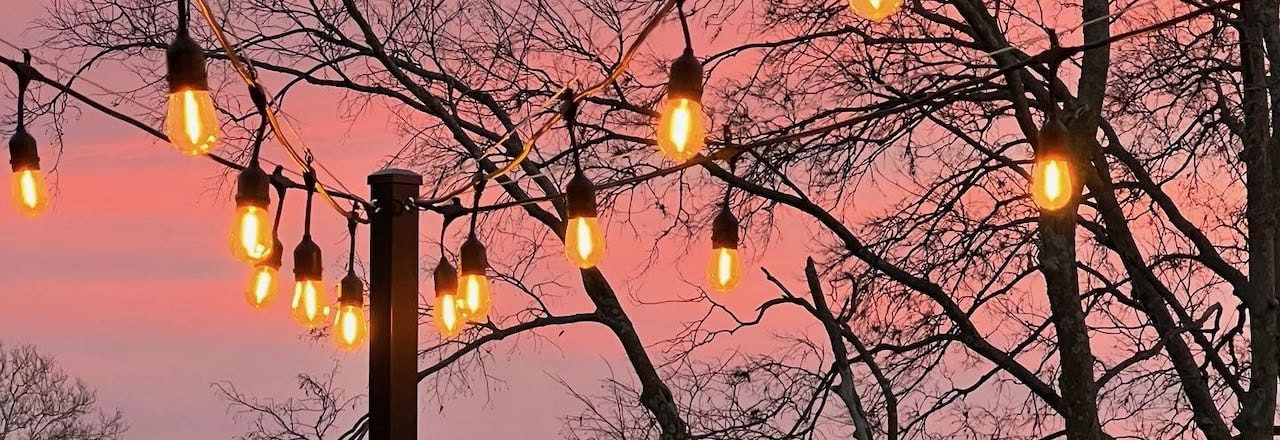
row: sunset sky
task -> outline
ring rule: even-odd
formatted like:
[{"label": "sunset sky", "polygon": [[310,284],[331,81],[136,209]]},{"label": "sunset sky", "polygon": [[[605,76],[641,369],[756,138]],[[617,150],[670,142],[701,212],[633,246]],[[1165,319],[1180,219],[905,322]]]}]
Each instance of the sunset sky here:
[{"label": "sunset sky", "polygon": [[[54,357],[66,371],[97,389],[100,408],[121,410],[130,426],[127,438],[229,438],[245,428],[210,385],[226,380],[248,395],[280,399],[296,396],[296,374],[322,374],[339,367],[339,383],[351,395],[364,393],[367,351],[346,355],[326,341],[309,341],[289,317],[282,299],[263,312],[246,307],[241,292],[247,271],[229,256],[225,236],[232,208],[231,195],[217,180],[224,177],[211,161],[188,158],[132,128],[85,108],[68,120],[62,155],[50,149],[52,134],[40,127],[34,131],[47,164],[56,162],[54,203],[47,215],[34,219],[21,217],[5,204],[0,216],[0,343],[32,345]],[[475,381],[470,395],[447,397],[443,407],[423,403],[421,425],[424,438],[554,438],[562,427],[558,418],[581,410],[556,379],[563,379],[587,395],[598,390],[600,379],[633,380],[616,341],[598,325],[582,324],[561,334],[556,329],[545,333],[555,345],[503,342],[492,346],[498,362],[489,365],[490,382]],[[328,94],[305,89],[291,98],[287,109],[318,156],[354,191],[365,192],[365,176],[400,147],[386,116],[375,112],[352,124],[337,118]],[[685,261],[660,264],[645,275],[634,270],[647,247],[631,234],[611,232],[610,255],[602,267],[614,280],[647,343],[670,337],[679,306],[640,306],[628,298],[652,294],[660,298],[692,293],[703,266],[702,253],[695,252]],[[0,37],[34,47],[40,35],[26,30],[44,14],[42,2],[8,2],[0,19]],[[325,251],[326,274],[332,284],[339,278],[346,241],[343,221],[326,211],[318,211],[315,236]],[[792,277],[802,269],[805,240],[793,240],[770,248],[775,273]],[[751,301],[777,294],[750,268],[739,300],[749,311]],[[282,230],[287,248],[295,243],[301,212],[288,211]],[[439,219],[424,215],[423,232],[435,236]],[[432,247],[423,245],[424,268],[439,258]],[[110,72],[90,72],[88,78],[112,85]],[[33,47],[36,56],[57,60],[58,54]],[[566,310],[587,311],[580,303],[569,301]],[[422,287],[428,293],[431,281],[424,272]],[[19,56],[13,49],[0,48],[5,56]],[[565,283],[580,290],[576,278]],[[283,158],[277,149],[265,155]]]}]

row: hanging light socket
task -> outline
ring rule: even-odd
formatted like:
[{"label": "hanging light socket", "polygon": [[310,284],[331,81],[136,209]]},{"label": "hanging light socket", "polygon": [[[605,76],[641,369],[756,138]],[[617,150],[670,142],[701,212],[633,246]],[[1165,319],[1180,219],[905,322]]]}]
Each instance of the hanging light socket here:
[{"label": "hanging light socket", "polygon": [[294,251],[294,275],[297,280],[314,281],[318,281],[322,279],[323,275],[323,270],[321,250],[309,235],[305,235]]},{"label": "hanging light socket", "polygon": [[740,240],[739,231],[740,229],[738,220],[729,209],[723,208],[713,220],[712,227],[712,247],[718,249],[722,248],[727,249],[738,249]]},{"label": "hanging light socket", "polygon": [[446,259],[442,257],[433,274],[434,278],[435,294],[439,296],[456,294],[458,290],[458,272]]},{"label": "hanging light socket", "polygon": [[598,217],[598,211],[593,183],[582,172],[577,171],[567,184],[565,191],[567,200],[566,203],[566,210],[567,218],[571,218],[586,217],[591,218]]},{"label": "hanging light socket", "polygon": [[1066,156],[1069,151],[1067,147],[1069,141],[1067,129],[1061,120],[1055,117],[1048,117],[1044,123],[1041,129],[1037,140],[1036,151],[1037,156],[1042,155],[1055,155]]},{"label": "hanging light socket", "polygon": [[460,251],[460,272],[462,276],[473,275],[485,275],[489,266],[485,246],[472,234],[462,245]]},{"label": "hanging light socket", "polygon": [[271,187],[270,178],[255,160],[239,173],[237,180],[237,190],[235,198],[237,206],[253,206],[268,210],[270,203],[270,191]]},{"label": "hanging light socket", "polygon": [[353,271],[349,271],[347,275],[341,280],[339,285],[340,289],[339,303],[343,305],[363,306],[363,294],[364,286],[362,281]]},{"label": "hanging light socket", "polygon": [[205,63],[205,56],[203,50],[185,29],[181,29],[166,50],[166,56],[170,93],[177,93],[190,90],[208,91],[209,87]]},{"label": "hanging light socket", "polygon": [[9,141],[10,163],[14,172],[18,172],[28,170],[40,170],[38,148],[37,143],[34,137],[25,130],[25,128],[19,127]]},{"label": "hanging light socket", "polygon": [[703,67],[691,48],[686,48],[683,53],[672,62],[667,93],[669,99],[685,98],[700,104],[703,92]]}]

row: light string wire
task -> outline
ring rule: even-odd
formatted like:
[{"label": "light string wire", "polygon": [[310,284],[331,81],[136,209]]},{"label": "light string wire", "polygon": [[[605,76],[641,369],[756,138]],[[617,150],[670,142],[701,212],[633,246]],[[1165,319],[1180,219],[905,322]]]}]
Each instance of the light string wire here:
[{"label": "light string wire", "polygon": [[[708,155],[699,154],[686,162],[640,175],[595,185],[596,190],[609,189],[638,183],[671,174],[716,160],[731,160],[733,156],[745,151],[808,138],[912,109],[950,94],[1020,69],[1048,62],[1055,53],[1046,51],[982,76],[950,86],[917,98],[903,100],[900,104],[814,128],[772,138],[738,144],[731,147],[722,148]],[[1240,3],[1243,0],[1226,0],[1204,5],[1168,20],[1077,46],[1061,48],[1067,55],[1071,55],[1125,40],[1187,21],[1207,13]],[[551,195],[500,203],[463,210],[463,214],[479,211],[485,212],[523,206],[562,199],[566,196],[562,193],[557,195]]]},{"label": "light string wire", "polygon": [[[109,115],[114,111],[105,106],[94,106],[95,101],[72,88],[71,84],[77,81],[87,84],[107,95],[132,104],[142,111],[144,115],[163,120],[165,116],[152,110],[155,106],[142,103],[135,98],[94,81],[83,75],[83,72],[72,71],[62,67],[57,63],[33,54],[29,58],[46,66],[68,77],[66,81],[50,79],[31,66],[23,67],[43,78],[43,82],[54,86],[61,92],[92,106]],[[242,170],[242,166],[231,160],[214,154],[204,155],[217,164],[233,170]],[[324,188],[328,194],[354,201],[367,207],[369,203],[348,190],[344,193],[335,193],[333,188]],[[0,36],[0,44],[30,55],[30,50]],[[167,142],[168,138],[164,134],[149,126],[138,126],[156,137]],[[260,161],[272,166],[282,166],[278,162],[265,158],[260,158]],[[304,188],[300,183],[288,182],[292,184],[291,188],[300,189]],[[300,177],[304,174],[287,168],[285,170]],[[129,118],[133,117],[117,112],[117,117]],[[316,186],[325,187],[325,183]],[[283,174],[276,178],[283,179]],[[368,221],[361,218],[362,222]]]},{"label": "light string wire", "polygon": [[[623,74],[638,52],[640,46],[677,4],[678,0],[667,0],[649,21],[609,76],[599,83],[574,96],[575,101],[580,101],[604,89]],[[1196,10],[1163,22],[1101,41],[1077,47],[1077,51],[1096,45],[1100,45],[1139,35],[1190,19],[1205,13],[1239,3],[1240,0],[1226,0],[1218,3],[1201,6]],[[757,141],[737,146],[736,150],[750,149],[799,139],[832,131],[867,119],[867,117],[856,117],[851,119],[773,139]],[[701,156],[683,164],[635,177],[598,185],[596,189],[606,189],[665,175],[723,156],[714,152],[712,156]],[[125,100],[143,108],[149,107],[124,94],[115,91],[45,59],[32,56],[37,60],[71,77],[71,81],[78,79],[107,93]],[[197,0],[202,12],[223,45],[229,59],[239,59],[226,41],[204,0]],[[1068,32],[1099,21],[1118,17],[1139,6],[1150,3],[1154,0],[1142,0],[1109,14],[1069,28]],[[560,196],[548,196],[526,200],[475,208],[471,210],[489,210],[553,200]],[[559,119],[561,115],[554,115],[543,126],[534,137],[525,142],[525,151],[521,156],[526,158],[537,137],[549,130]],[[464,187],[443,197],[429,201],[419,202],[419,207],[424,209],[464,193],[470,188]],[[486,180],[503,175],[519,165],[516,160],[501,170],[482,177]],[[973,60],[1016,49],[1012,44],[1003,48],[984,53]],[[568,90],[568,84],[540,106],[544,109],[550,106],[558,96]],[[1022,68],[1032,64],[1037,59],[1033,57],[1010,67]],[[23,50],[21,47],[0,37],[0,42],[16,50]],[[368,202],[352,194],[343,195],[368,207]],[[217,162],[235,168],[234,163],[218,157],[210,157]],[[495,146],[509,138],[520,124],[506,133]],[[314,187],[329,199],[325,185],[318,184]],[[921,69],[917,75],[946,67],[942,65],[929,69]],[[286,148],[297,161],[302,162],[287,143]],[[353,211],[347,211],[338,207],[339,212],[346,216],[355,215]],[[1048,37],[1041,36],[1023,44],[1032,44]],[[884,111],[876,111],[867,116],[875,116],[891,113]],[[909,104],[885,110],[900,111]],[[279,130],[276,121],[272,116],[273,128]],[[874,88],[884,88],[889,86],[882,83]],[[538,176],[529,175],[515,181]],[[244,67],[238,65],[237,72]],[[949,91],[957,88],[953,87],[943,91]],[[310,168],[303,162],[304,169]],[[279,165],[265,159],[268,163]],[[484,188],[478,185],[472,188]]]},{"label": "light string wire", "polygon": [[[686,47],[691,47],[691,38],[682,0],[667,0],[655,15],[650,19],[621,59],[618,66],[601,82],[588,88],[574,97],[574,102],[580,102],[603,90],[623,75],[638,52],[639,48],[672,10],[677,10]],[[965,60],[950,62],[919,69],[893,82],[877,84],[855,91],[855,93],[877,93],[904,82],[940,72],[947,68],[959,66],[968,68],[967,63],[971,63],[1006,52],[1017,50],[1018,46],[1008,43],[1005,47],[976,55]],[[554,114],[531,137],[524,142],[521,154],[506,166],[481,178],[492,180],[511,172],[525,160],[540,137],[551,130],[559,121],[562,115]],[[1070,33],[1100,21],[1118,18],[1142,5],[1151,4],[1155,0],[1141,0],[1097,18],[1067,28],[1063,33]],[[472,182],[433,199],[419,202],[424,208],[448,201],[452,198],[465,194],[474,187]],[[515,134],[515,130],[524,124],[530,117],[516,124],[488,149],[482,157],[486,157]],[[540,106],[539,112],[546,110],[560,94],[564,93],[571,85],[565,85]],[[1041,35],[1023,42],[1020,46],[1029,46],[1043,41],[1049,35]],[[709,144],[726,145],[724,140],[708,140]],[[512,183],[525,179],[515,178]]]}]

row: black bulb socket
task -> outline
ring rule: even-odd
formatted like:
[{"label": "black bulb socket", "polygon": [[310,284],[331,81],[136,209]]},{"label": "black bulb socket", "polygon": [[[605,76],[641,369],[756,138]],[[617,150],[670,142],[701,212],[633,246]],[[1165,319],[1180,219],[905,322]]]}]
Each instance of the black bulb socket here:
[{"label": "black bulb socket", "polygon": [[471,275],[485,275],[489,266],[485,246],[473,235],[463,242],[460,252],[460,272],[462,276]]},{"label": "black bulb socket", "polygon": [[566,213],[568,218],[593,218],[598,216],[594,187],[592,183],[582,172],[577,171],[567,184],[565,190],[567,200],[566,203]]},{"label": "black bulb socket", "polygon": [[27,132],[24,127],[19,127],[9,142],[10,161],[13,172],[18,172],[28,170],[40,170],[39,157],[37,143],[34,137]]},{"label": "black bulb socket", "polygon": [[353,271],[349,271],[339,284],[340,292],[339,303],[345,306],[349,305],[359,307],[363,306],[363,297],[364,285],[362,281]]},{"label": "black bulb socket", "polygon": [[712,225],[712,239],[713,249],[719,249],[723,248],[734,249],[738,249],[740,237],[739,234],[739,221],[727,207],[722,209],[713,220]]},{"label": "black bulb socket", "polygon": [[237,178],[237,190],[235,198],[238,207],[251,206],[267,209],[270,204],[270,195],[271,185],[269,176],[255,161],[240,172]]},{"label": "black bulb socket", "polygon": [[322,279],[323,275],[323,268],[321,250],[319,246],[315,243],[309,235],[305,235],[294,251],[294,271],[295,279],[302,281],[318,281]]},{"label": "black bulb socket", "polygon": [[703,77],[704,73],[702,64],[694,54],[691,48],[686,48],[682,55],[678,57],[672,62],[667,93],[668,99],[679,98],[688,99],[697,102],[701,102],[703,91]]},{"label": "black bulb socket", "polygon": [[166,55],[170,93],[176,93],[191,90],[205,91],[209,90],[204,51],[188,33],[181,30],[167,48]]},{"label": "black bulb socket", "polygon": [[435,290],[437,297],[442,296],[447,293],[452,294],[456,294],[458,285],[458,272],[447,260],[442,257],[433,274],[434,280]]},{"label": "black bulb socket", "polygon": [[1044,123],[1038,135],[1036,150],[1037,155],[1066,155],[1069,150],[1068,145],[1069,141],[1069,137],[1067,129],[1061,120],[1055,117],[1050,117]]}]

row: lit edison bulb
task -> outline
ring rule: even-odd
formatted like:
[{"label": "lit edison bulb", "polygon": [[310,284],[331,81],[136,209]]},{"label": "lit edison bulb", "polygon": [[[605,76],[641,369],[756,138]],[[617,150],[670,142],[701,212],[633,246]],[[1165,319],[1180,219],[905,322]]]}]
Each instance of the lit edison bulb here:
[{"label": "lit edison bulb", "polygon": [[1045,211],[1055,211],[1063,208],[1070,204],[1075,194],[1077,183],[1074,169],[1069,152],[1069,137],[1065,126],[1055,118],[1047,119],[1037,138],[1035,160],[1030,180],[1032,198],[1039,208]]},{"label": "lit edison bulb", "polygon": [[491,305],[490,290],[490,285],[486,275],[488,268],[487,254],[484,245],[472,234],[463,244],[460,251],[460,276],[457,283],[458,293],[461,304],[461,314],[464,319],[470,322],[484,322],[489,314]]},{"label": "lit edison bulb", "polygon": [[218,123],[211,93],[207,90],[187,89],[171,93],[166,120],[166,131],[171,143],[180,151],[189,155],[204,155],[209,153],[218,141]]},{"label": "lit edison bulb", "polygon": [[702,82],[703,70],[701,63],[694,54],[691,48],[686,48],[684,52],[672,62],[667,89],[667,94],[657,125],[657,142],[660,149],[665,155],[674,161],[682,163],[697,155],[705,145],[705,130],[703,109],[701,101],[703,86]]},{"label": "lit edison bulb", "polygon": [[442,255],[442,257],[433,274],[435,287],[436,299],[434,318],[437,327],[444,338],[450,338],[460,334],[464,326],[466,319],[463,313],[465,305],[457,293],[459,280],[457,271]]},{"label": "lit edison bulb", "polygon": [[47,185],[42,172],[37,169],[24,169],[13,173],[12,188],[12,195],[15,206],[20,212],[29,216],[35,216],[44,212],[48,206],[49,196]]},{"label": "lit edison bulb", "polygon": [[313,280],[299,280],[295,282],[293,296],[291,304],[292,314],[295,320],[307,329],[313,329],[324,323],[328,308],[325,304],[326,298],[325,289],[321,281]]},{"label": "lit edison bulb", "polygon": [[568,220],[565,242],[565,252],[568,259],[582,269],[588,269],[596,266],[602,260],[605,249],[605,242],[603,233],[598,219],[594,217],[577,217]]},{"label": "lit edison bulb", "polygon": [[278,290],[278,269],[267,265],[256,265],[252,270],[248,285],[246,291],[246,300],[248,304],[257,309],[263,308],[273,300]]},{"label": "lit edison bulb", "polygon": [[738,249],[722,247],[713,249],[709,262],[707,272],[707,281],[714,290],[721,292],[728,292],[735,288],[741,280],[741,264]]},{"label": "lit edison bulb", "polygon": [[565,191],[567,197],[566,206],[567,219],[565,233],[565,254],[569,261],[583,269],[595,267],[602,260],[605,250],[604,234],[599,222],[593,183],[579,170],[570,180],[566,186]]},{"label": "lit edison bulb", "polygon": [[472,322],[484,322],[487,318],[491,307],[490,288],[489,281],[485,275],[481,274],[463,275],[459,281],[461,305],[463,314],[466,320]]},{"label": "lit edison bulb", "polygon": [[701,103],[692,99],[679,97],[672,97],[667,99],[660,116],[658,128],[658,145],[662,152],[673,161],[683,163],[698,154],[705,146],[705,132],[704,117]]},{"label": "lit edison bulb", "polygon": [[1070,202],[1074,184],[1074,178],[1069,161],[1063,158],[1048,158],[1046,159],[1038,159],[1033,169],[1032,180],[1032,194],[1034,202],[1042,209],[1048,211],[1053,211],[1063,208]]},{"label": "lit edison bulb", "polygon": [[849,0],[850,9],[857,15],[874,22],[882,21],[900,10],[902,4],[902,0]]},{"label": "lit edison bulb", "polygon": [[268,256],[272,250],[272,225],[268,210],[255,206],[239,206],[236,211],[231,231],[230,238],[233,255],[239,260],[246,263],[254,263]]},{"label": "lit edison bulb", "polygon": [[335,337],[340,347],[349,351],[354,350],[361,346],[366,338],[367,328],[363,307],[356,304],[344,304],[339,307],[333,330]]},{"label": "lit edison bulb", "polygon": [[459,301],[456,294],[451,292],[437,295],[437,299],[435,313],[435,323],[440,332],[442,337],[449,338],[454,337],[461,333],[465,322],[465,318],[461,314],[460,306],[465,305]]}]

